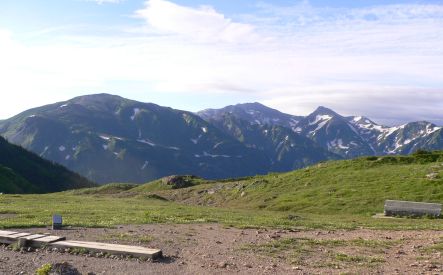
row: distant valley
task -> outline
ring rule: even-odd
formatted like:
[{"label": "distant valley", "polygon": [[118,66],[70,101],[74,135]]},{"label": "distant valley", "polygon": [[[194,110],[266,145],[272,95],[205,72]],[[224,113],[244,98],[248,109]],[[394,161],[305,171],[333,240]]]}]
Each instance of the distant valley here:
[{"label": "distant valley", "polygon": [[442,128],[427,122],[413,122],[397,127],[388,127],[377,124],[365,117],[344,117],[322,106],[306,117],[286,114],[257,103],[240,104],[219,109],[210,109],[195,113],[135,101],[107,94],[95,94],[28,110],[9,119],[0,121],[0,134],[12,143],[17,144],[47,159],[63,165],[97,183],[122,182],[144,183],[171,174],[191,174],[210,179],[227,178],[288,171],[323,161],[371,155],[408,154],[419,149],[443,149]]}]

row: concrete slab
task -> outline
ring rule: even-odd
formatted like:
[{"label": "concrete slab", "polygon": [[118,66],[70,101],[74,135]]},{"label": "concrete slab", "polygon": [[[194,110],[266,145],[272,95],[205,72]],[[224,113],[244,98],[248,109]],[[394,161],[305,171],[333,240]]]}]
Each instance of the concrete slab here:
[{"label": "concrete slab", "polygon": [[437,217],[441,216],[442,204],[434,203],[415,202],[409,201],[386,200],[384,207],[384,212],[386,216],[427,216],[425,215]]}]

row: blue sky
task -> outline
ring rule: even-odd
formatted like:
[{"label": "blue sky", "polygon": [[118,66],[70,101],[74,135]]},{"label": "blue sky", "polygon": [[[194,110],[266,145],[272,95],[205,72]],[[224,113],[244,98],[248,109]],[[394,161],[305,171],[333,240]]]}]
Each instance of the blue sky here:
[{"label": "blue sky", "polygon": [[291,114],[305,115],[320,105],[328,106],[345,115],[366,115],[381,123],[397,124],[412,120],[427,120],[443,125],[443,1],[340,1],[198,0],[170,1],[160,0],[21,0],[17,1],[0,1],[0,88],[4,99],[0,103],[0,119],[9,117],[26,109],[84,94],[107,92],[130,98],[193,111],[242,102],[258,101]]}]

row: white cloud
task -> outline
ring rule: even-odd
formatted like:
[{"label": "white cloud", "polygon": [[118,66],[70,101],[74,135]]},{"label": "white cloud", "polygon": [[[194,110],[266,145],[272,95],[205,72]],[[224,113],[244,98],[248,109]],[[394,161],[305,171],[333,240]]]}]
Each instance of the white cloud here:
[{"label": "white cloud", "polygon": [[255,38],[254,29],[253,25],[234,22],[209,6],[202,6],[196,9],[182,6],[163,0],[149,0],[143,9],[137,11],[136,15],[143,19],[156,30],[172,34],[177,34],[196,39],[202,42],[239,42]]},{"label": "white cloud", "polygon": [[[11,115],[19,110],[84,93],[115,92],[131,97],[129,90],[136,90],[140,94],[183,94],[184,99],[189,93],[230,97],[233,104],[240,98],[248,98],[252,101],[260,101],[293,114],[306,114],[319,105],[329,106],[344,114],[356,114],[367,115],[379,121],[391,122],[418,119],[438,120],[442,116],[443,62],[443,5],[402,5],[343,10],[319,9],[310,6],[308,2],[293,8],[282,9],[272,6],[262,6],[260,15],[240,17],[241,21],[231,19],[210,7],[186,7],[162,0],[149,0],[144,8],[135,12],[144,28],[106,36],[51,36],[51,42],[34,45],[15,40],[12,33],[0,30],[0,91],[8,91],[8,101],[0,101],[0,117]],[[172,105],[181,99],[176,96],[159,104]],[[23,104],[23,94],[27,95],[27,105]],[[10,104],[11,100],[22,105]],[[219,106],[215,99],[214,106]]]}]

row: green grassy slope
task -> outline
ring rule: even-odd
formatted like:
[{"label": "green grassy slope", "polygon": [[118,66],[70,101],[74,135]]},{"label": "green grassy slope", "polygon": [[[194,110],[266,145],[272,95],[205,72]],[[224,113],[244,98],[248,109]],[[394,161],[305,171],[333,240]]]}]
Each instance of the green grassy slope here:
[{"label": "green grassy slope", "polygon": [[4,138],[0,137],[0,193],[37,193],[54,192],[77,188],[88,187],[94,186],[95,184],[61,166],[41,158],[37,155],[26,150],[18,146],[8,143]]},{"label": "green grassy slope", "polygon": [[336,213],[349,214],[360,214],[371,215],[378,212],[382,212],[384,201],[388,199],[434,202],[443,203],[443,152],[435,152],[431,154],[404,156],[371,157],[352,160],[326,162],[304,169],[282,174],[273,174],[223,182],[209,182],[182,189],[156,190],[158,183],[148,184],[126,191],[130,193],[153,193],[170,200],[198,205],[206,205],[252,209],[261,209],[281,211],[291,211],[301,213],[332,214]]},{"label": "green grassy slope", "polygon": [[323,163],[304,169],[282,174],[274,174],[233,180],[215,181],[206,181],[198,178],[184,177],[186,184],[182,186],[171,185],[169,179],[164,179],[140,186],[116,184],[94,188],[43,195],[0,195],[0,209],[6,213],[16,213],[17,217],[0,221],[0,227],[35,226],[49,225],[51,214],[48,209],[63,215],[67,224],[81,226],[109,226],[132,223],[220,223],[243,227],[328,228],[347,228],[430,229],[443,230],[443,219],[380,219],[372,218],[373,214],[383,212],[384,199],[394,199],[443,203],[443,152],[435,152],[431,154],[419,154],[408,156],[400,156],[372,157]]}]

